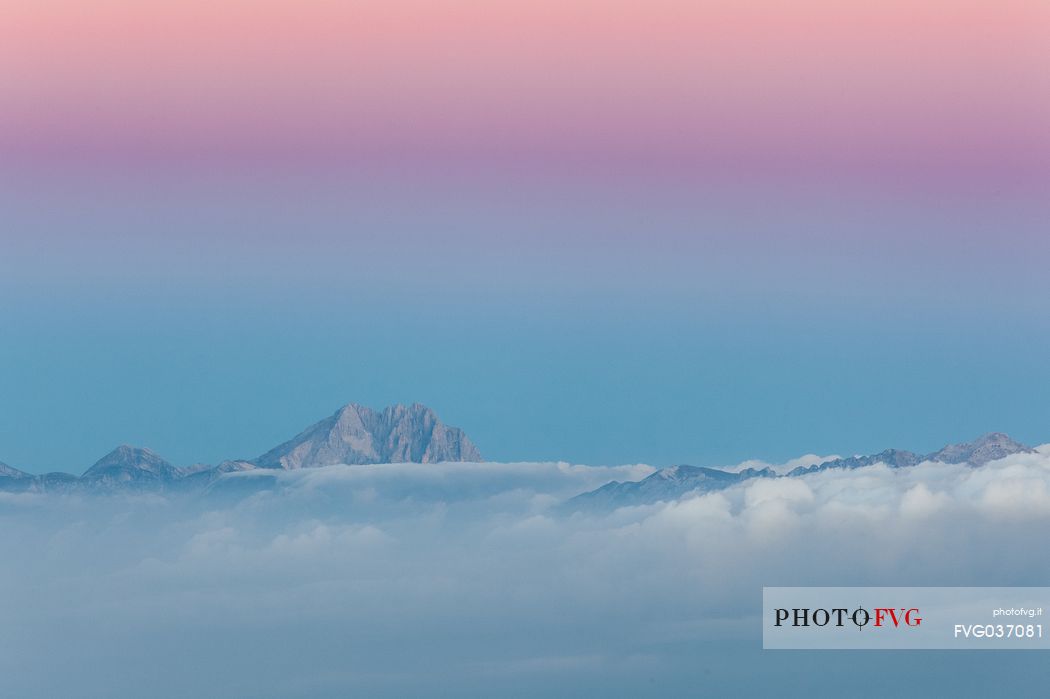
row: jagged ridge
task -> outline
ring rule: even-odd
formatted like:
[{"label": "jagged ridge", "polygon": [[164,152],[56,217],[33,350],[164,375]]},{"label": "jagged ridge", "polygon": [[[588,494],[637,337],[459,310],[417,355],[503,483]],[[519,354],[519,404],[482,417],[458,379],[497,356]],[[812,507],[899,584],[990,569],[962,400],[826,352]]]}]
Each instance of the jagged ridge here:
[{"label": "jagged ridge", "polygon": [[[622,506],[646,504],[676,499],[690,493],[703,493],[723,489],[740,482],[758,477],[779,477],[770,469],[745,469],[739,472],[680,465],[659,470],[641,481],[631,482],[614,481],[595,490],[580,494],[566,502],[566,510],[607,510]],[[1013,454],[1034,452],[1031,448],[1016,441],[1002,433],[989,433],[970,442],[949,445],[935,452],[922,456],[906,450],[888,449],[873,455],[842,458],[795,468],[783,477],[796,477],[832,469],[856,469],[881,463],[893,468],[912,467],[924,462],[959,464],[963,463],[978,467]]]},{"label": "jagged ridge", "polygon": [[352,403],[254,460],[230,460],[213,467],[201,464],[179,469],[150,449],[122,445],[101,458],[79,477],[66,473],[52,473],[35,476],[0,463],[0,490],[62,491],[80,488],[103,489],[174,489],[197,490],[205,488],[227,473],[257,469],[299,469],[341,464],[351,465],[406,462],[433,463],[448,461],[481,461],[481,454],[462,430],[444,424],[430,408],[420,404],[391,406],[379,411]]}]

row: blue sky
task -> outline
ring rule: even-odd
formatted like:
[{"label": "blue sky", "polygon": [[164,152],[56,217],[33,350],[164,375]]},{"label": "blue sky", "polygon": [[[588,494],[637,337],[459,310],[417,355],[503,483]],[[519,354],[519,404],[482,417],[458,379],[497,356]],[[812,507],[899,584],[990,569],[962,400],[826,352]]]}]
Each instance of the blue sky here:
[{"label": "blue sky", "polygon": [[1039,235],[1044,206],[1003,196],[859,194],[827,188],[788,191],[612,185],[500,182],[405,188],[406,178],[365,184],[333,177],[134,180],[66,176],[5,179],[3,202],[10,215],[3,238],[0,367],[0,460],[30,471],[81,471],[118,443],[149,446],[180,465],[257,455],[345,403],[424,402],[467,432],[493,461],[563,459],[581,463],[726,464],[749,458],[786,459],[807,452],[865,453],[891,446],[925,451],[993,429],[1036,443],[1050,440],[1049,316],[1045,313],[1047,240]]},{"label": "blue sky", "polygon": [[1025,2],[956,7],[954,3],[769,3],[730,8],[672,2],[606,11],[531,1],[483,8],[426,3],[270,3],[246,13],[239,2],[67,3],[11,6],[0,76],[6,98],[0,129],[0,459],[27,470],[82,470],[119,442],[150,446],[180,464],[256,455],[347,402],[423,401],[470,434],[489,458],[709,464],[899,446],[923,450],[997,429],[1031,442],[1050,439],[1048,403],[1050,160],[1043,10]]}]

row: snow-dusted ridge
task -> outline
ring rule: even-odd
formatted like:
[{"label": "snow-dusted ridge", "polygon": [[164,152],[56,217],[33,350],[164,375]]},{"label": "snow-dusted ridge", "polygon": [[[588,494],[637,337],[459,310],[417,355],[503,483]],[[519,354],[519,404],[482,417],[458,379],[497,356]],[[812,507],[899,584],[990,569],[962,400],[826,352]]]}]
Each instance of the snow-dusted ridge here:
[{"label": "snow-dusted ridge", "polygon": [[567,511],[605,510],[675,500],[687,494],[718,491],[755,478],[795,478],[826,471],[839,469],[852,470],[881,464],[893,469],[913,467],[923,463],[964,464],[977,468],[1015,454],[1035,453],[1034,449],[1016,441],[1005,434],[996,432],[983,435],[970,442],[948,445],[930,454],[920,455],[906,450],[890,449],[869,456],[838,457],[802,465],[796,465],[786,473],[780,473],[772,467],[754,468],[755,462],[745,462],[748,466],[732,469],[716,469],[682,465],[665,468],[638,482],[611,482],[595,490],[576,496],[565,505]]},{"label": "snow-dusted ridge", "polygon": [[[563,463],[496,464],[483,462],[479,451],[461,429],[445,425],[432,410],[420,404],[392,406],[379,411],[351,403],[255,459],[225,461],[214,467],[200,464],[180,469],[151,450],[124,445],[116,448],[78,477],[61,472],[35,476],[0,463],[0,490],[12,492],[156,492],[240,496],[264,490],[283,490],[309,483],[318,484],[410,474],[413,483],[454,498],[456,488],[477,493],[493,486],[494,479],[519,478],[525,483],[547,478],[546,492],[557,493],[559,512],[609,512],[618,508],[674,501],[687,495],[717,492],[758,479],[771,480],[795,479],[829,471],[858,469],[880,465],[893,469],[911,468],[925,463],[960,464],[978,468],[1013,455],[1037,453],[1031,448],[998,431],[924,455],[892,448],[872,455],[821,457],[810,454],[777,466],[749,460],[734,467],[716,468],[681,465],[658,469],[643,465],[612,467],[571,466]],[[317,474],[302,479],[291,474],[305,470]]]}]

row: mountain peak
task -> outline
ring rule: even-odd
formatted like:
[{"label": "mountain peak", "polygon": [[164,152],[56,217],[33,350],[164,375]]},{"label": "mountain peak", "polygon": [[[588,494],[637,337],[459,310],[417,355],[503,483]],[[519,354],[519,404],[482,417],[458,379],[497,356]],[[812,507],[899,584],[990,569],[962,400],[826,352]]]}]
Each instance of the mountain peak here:
[{"label": "mountain peak", "polygon": [[408,462],[431,463],[446,461],[481,461],[480,453],[462,430],[443,424],[431,408],[419,403],[410,405],[396,404],[380,411],[355,403],[349,403],[327,418],[309,427],[298,435],[256,459],[255,463],[262,468],[296,469],[339,464],[364,464]]},{"label": "mountain peak", "polygon": [[351,414],[356,414],[360,415],[361,413],[370,411],[371,409],[367,406],[362,405],[354,402],[352,402],[343,406],[336,411],[336,415]]},{"label": "mountain peak", "polygon": [[155,458],[160,458],[155,451],[145,447],[138,447],[128,444],[121,444],[108,453],[103,459],[114,458],[136,458],[140,457]]},{"label": "mountain peak", "polygon": [[992,432],[983,435],[970,442],[955,444],[950,444],[926,457],[928,460],[952,464],[965,463],[975,466],[981,466],[989,462],[1004,458],[1010,455],[1020,453],[1033,453],[1033,449],[1012,439],[1009,435],[1001,432]]},{"label": "mountain peak", "polygon": [[83,474],[82,479],[89,482],[106,484],[129,483],[140,484],[160,482],[175,479],[179,474],[178,469],[150,449],[136,447],[125,444],[117,447],[100,459]]}]

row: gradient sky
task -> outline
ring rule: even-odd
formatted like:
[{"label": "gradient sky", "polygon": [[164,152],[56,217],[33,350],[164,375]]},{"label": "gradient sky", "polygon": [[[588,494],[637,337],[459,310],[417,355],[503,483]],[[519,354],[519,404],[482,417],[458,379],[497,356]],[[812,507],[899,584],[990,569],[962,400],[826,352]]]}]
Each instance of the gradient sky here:
[{"label": "gradient sky", "polygon": [[1050,43],[1050,5],[1035,0],[849,3],[821,1],[689,2],[214,1],[0,0],[0,460],[31,471],[82,470],[118,442],[149,445],[177,463],[255,456],[346,402],[423,401],[469,432],[489,459],[718,464],[750,458],[785,459],[808,451],[850,453],[894,446],[923,450],[997,429],[1034,443],[1050,441],[1050,274]]}]

